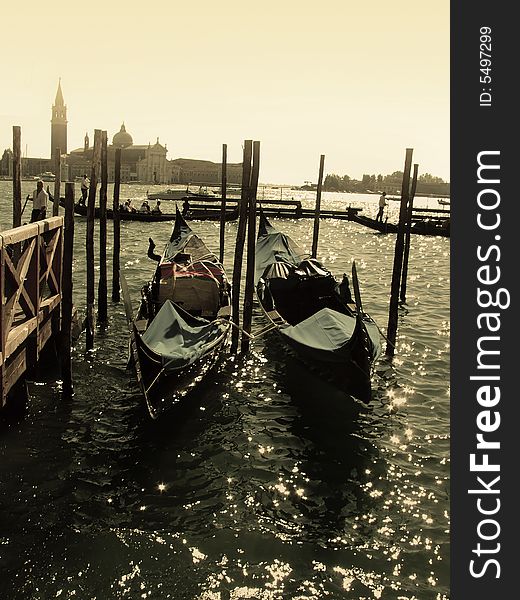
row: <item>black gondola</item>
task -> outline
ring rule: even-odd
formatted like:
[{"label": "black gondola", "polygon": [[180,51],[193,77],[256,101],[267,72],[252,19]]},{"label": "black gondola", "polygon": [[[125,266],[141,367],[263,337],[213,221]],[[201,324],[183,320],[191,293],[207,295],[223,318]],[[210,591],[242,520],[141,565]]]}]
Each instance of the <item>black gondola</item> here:
[{"label": "black gondola", "polygon": [[215,256],[191,229],[177,209],[175,223],[172,234],[158,263],[153,279],[142,289],[142,298],[137,317],[132,326],[133,332],[131,346],[137,377],[151,417],[155,419],[176,404],[201,381],[205,374],[214,366],[224,349],[230,326],[230,287],[223,267]]},{"label": "black gondola", "polygon": [[[411,234],[429,235],[433,236],[450,237],[450,220],[448,216],[442,220],[434,217],[421,219],[413,222],[410,230]],[[383,233],[397,233],[399,229],[398,224],[392,223],[385,221],[380,221],[355,213],[349,215],[349,220],[360,224]]]},{"label": "black gondola", "polygon": [[258,299],[265,314],[271,323],[279,332],[283,340],[303,361],[323,374],[341,389],[358,399],[368,403],[371,397],[371,374],[373,364],[381,352],[381,346],[378,328],[370,316],[363,312],[353,265],[353,280],[356,302],[353,302],[347,276],[339,284],[332,274],[315,259],[308,258],[291,238],[275,229],[261,212],[255,256],[255,285]]},{"label": "black gondola", "polygon": [[[159,222],[174,221],[177,213],[166,213],[142,212],[138,211],[134,212],[128,212],[124,210],[119,210],[119,217],[121,221]],[[213,220],[218,221],[221,217],[221,208],[206,208],[208,209],[194,208],[190,208],[186,216],[186,220]],[[226,209],[225,220],[229,221],[238,219],[238,209],[234,207],[230,207]],[[75,203],[74,208],[75,213],[82,216],[87,216],[87,206],[79,203]],[[111,220],[113,217],[113,209],[107,208],[106,213],[107,219]],[[94,218],[98,219],[100,215],[100,207],[95,207]],[[60,197],[60,206],[65,207],[65,199]],[[50,193],[49,198],[51,202],[54,201]]]}]

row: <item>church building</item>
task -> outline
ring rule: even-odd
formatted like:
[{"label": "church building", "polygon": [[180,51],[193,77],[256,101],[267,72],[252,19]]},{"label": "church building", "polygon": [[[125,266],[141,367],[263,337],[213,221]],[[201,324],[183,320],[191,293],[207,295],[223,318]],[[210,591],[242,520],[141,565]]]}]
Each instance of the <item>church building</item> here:
[{"label": "church building", "polygon": [[[126,130],[124,122],[119,132],[115,134],[107,148],[108,166],[108,175],[109,181],[114,181],[115,159],[116,149],[121,148],[121,182],[139,181],[143,183],[158,184],[173,183],[179,178],[175,176],[171,161],[166,160],[167,148],[159,143],[159,137],[155,144],[137,145],[133,143],[133,138]],[[89,174],[93,152],[88,133],[84,137],[84,147],[73,150],[69,155],[67,161],[69,168],[69,175],[71,179]]]}]

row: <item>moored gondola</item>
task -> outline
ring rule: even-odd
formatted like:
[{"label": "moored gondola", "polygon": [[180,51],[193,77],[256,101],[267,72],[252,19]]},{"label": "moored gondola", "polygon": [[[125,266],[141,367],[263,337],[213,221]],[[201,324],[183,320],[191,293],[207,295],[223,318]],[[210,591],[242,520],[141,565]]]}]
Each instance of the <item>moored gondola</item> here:
[{"label": "moored gondola", "polygon": [[[119,217],[121,221],[159,222],[174,221],[177,213],[156,212],[152,211],[148,212],[130,212],[123,210],[119,210]],[[213,220],[218,221],[221,217],[221,212],[220,208],[190,208],[185,220]],[[231,221],[238,218],[238,209],[234,207],[230,207],[226,209],[225,218],[226,221]],[[83,216],[87,216],[87,206],[79,203],[74,204],[74,210],[77,215]],[[108,219],[113,219],[113,210],[107,207],[106,214]],[[95,207],[94,218],[98,219],[100,215],[100,207]],[[60,198],[60,204],[63,208],[65,204],[64,198]],[[52,195],[49,194],[50,201],[53,201]]]},{"label": "moored gondola", "polygon": [[290,237],[276,230],[261,212],[255,256],[255,284],[258,299],[265,314],[287,345],[294,350],[300,359],[320,372],[344,391],[358,399],[368,403],[371,397],[371,376],[373,364],[381,352],[380,334],[376,324],[362,309],[354,265],[353,282],[356,301],[352,299],[348,278],[344,275],[342,283],[338,283],[334,277],[321,263],[305,254]]},{"label": "moored gondola", "polygon": [[191,229],[177,209],[173,232],[160,258],[149,251],[149,256],[159,261],[152,279],[142,290],[142,298],[137,317],[132,326],[131,350],[138,380],[151,417],[155,419],[176,404],[192,390],[215,364],[224,350],[230,326],[230,287],[224,270],[217,258]]}]

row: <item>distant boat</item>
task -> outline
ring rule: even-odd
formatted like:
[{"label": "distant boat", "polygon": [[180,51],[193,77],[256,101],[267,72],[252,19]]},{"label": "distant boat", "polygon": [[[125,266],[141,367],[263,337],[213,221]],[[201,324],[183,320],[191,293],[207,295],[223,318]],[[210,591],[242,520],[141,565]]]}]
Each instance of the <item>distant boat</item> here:
[{"label": "distant boat", "polygon": [[38,177],[41,181],[48,182],[54,182],[55,180],[55,176],[56,175],[51,172],[44,172],[40,174],[39,173]]},{"label": "distant boat", "polygon": [[186,198],[211,198],[215,197],[214,192],[203,189],[201,185],[198,192],[191,192],[187,186],[186,190],[180,189],[168,189],[162,192],[153,193],[151,194],[147,193],[147,198],[150,200],[182,200]]}]

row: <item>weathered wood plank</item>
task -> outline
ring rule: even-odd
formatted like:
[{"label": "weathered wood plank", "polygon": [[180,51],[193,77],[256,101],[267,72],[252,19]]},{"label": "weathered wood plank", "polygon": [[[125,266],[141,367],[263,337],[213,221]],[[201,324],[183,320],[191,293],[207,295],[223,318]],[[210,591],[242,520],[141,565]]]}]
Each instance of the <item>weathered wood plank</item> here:
[{"label": "weathered wood plank", "polygon": [[13,228],[19,227],[21,224],[22,211],[21,196],[21,130],[20,126],[13,126],[13,170],[12,174],[13,188]]},{"label": "weathered wood plank", "polygon": [[315,259],[317,256],[319,233],[320,214],[321,206],[321,200],[323,177],[325,156],[321,155],[320,159],[320,163],[318,181],[317,190],[315,211],[313,232],[312,245],[311,256]]},{"label": "weathered wood plank", "polygon": [[242,265],[246,232],[249,189],[251,174],[252,140],[245,140],[244,144],[243,157],[241,196],[239,207],[239,218],[235,248],[235,254],[232,281],[232,320],[235,325],[232,330],[231,352],[235,352],[238,350],[240,317],[240,285],[242,273]]}]

